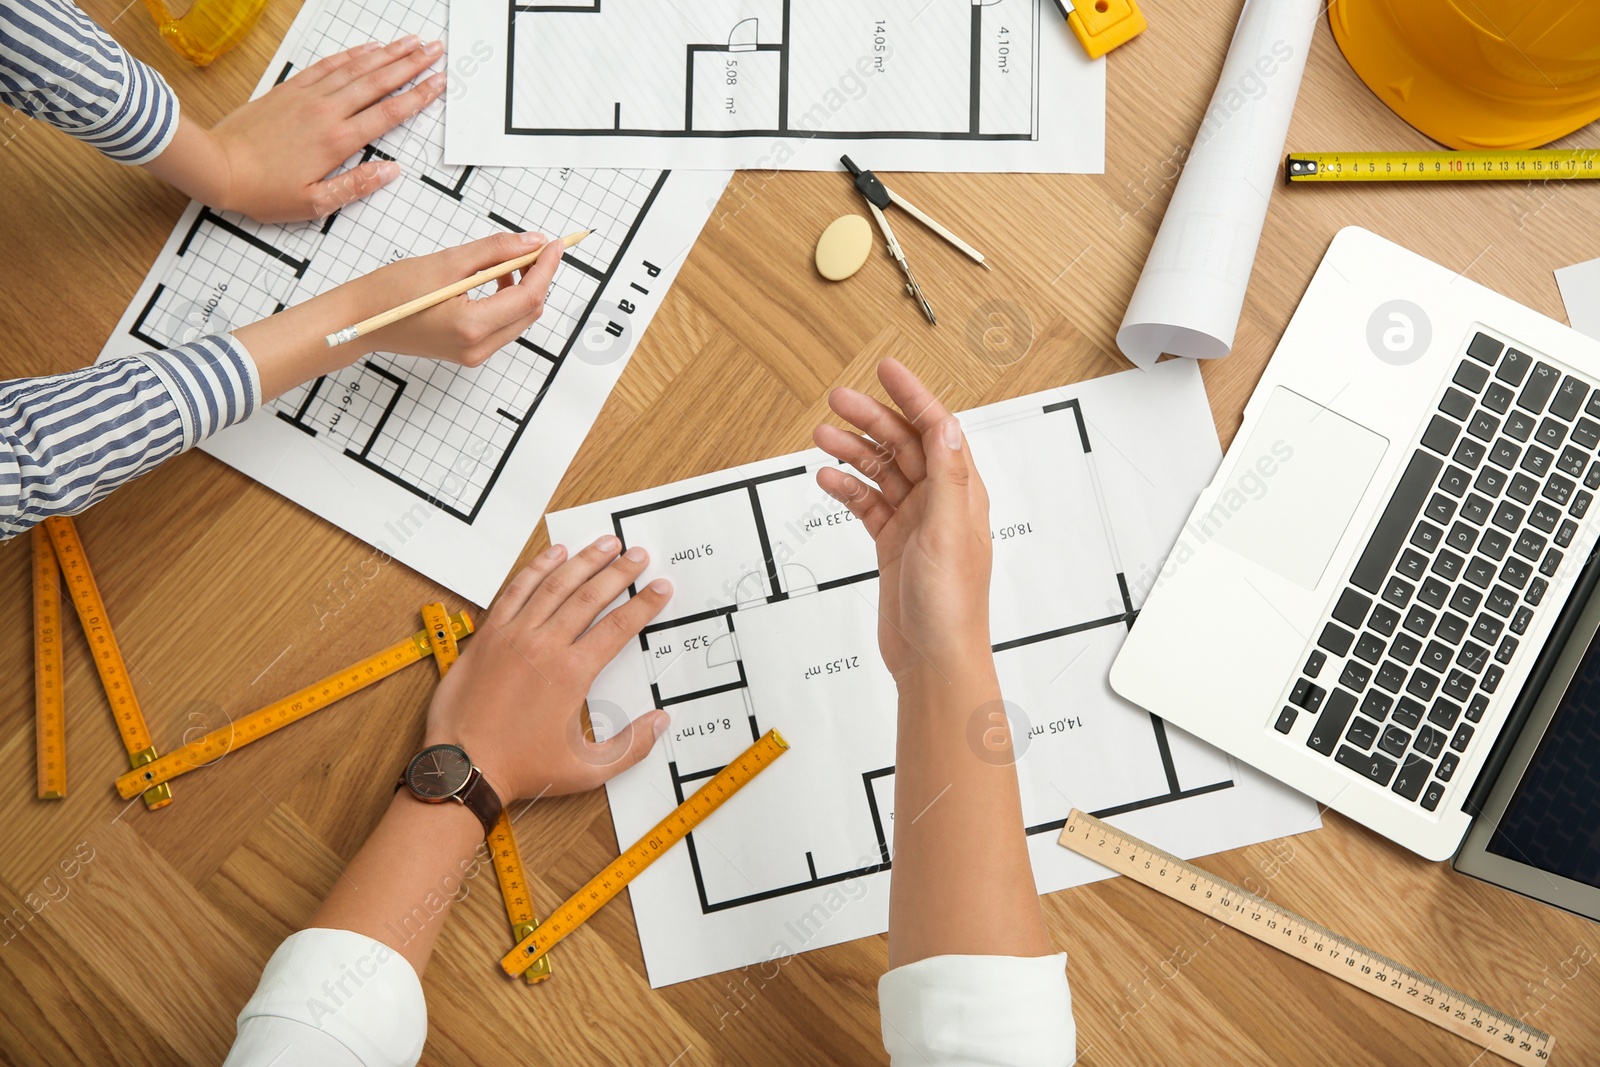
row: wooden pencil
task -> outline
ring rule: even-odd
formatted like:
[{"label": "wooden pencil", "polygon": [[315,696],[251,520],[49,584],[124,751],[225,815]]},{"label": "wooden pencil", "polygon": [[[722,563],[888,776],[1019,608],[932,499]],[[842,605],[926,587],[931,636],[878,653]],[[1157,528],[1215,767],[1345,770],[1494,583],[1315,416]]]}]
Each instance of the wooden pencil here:
[{"label": "wooden pencil", "polygon": [[[468,292],[495,279],[530,266],[548,246],[548,242],[525,254],[484,269],[469,277],[325,336],[327,347],[335,347]],[[591,234],[592,230],[582,230],[561,237],[563,249],[570,249]]]}]

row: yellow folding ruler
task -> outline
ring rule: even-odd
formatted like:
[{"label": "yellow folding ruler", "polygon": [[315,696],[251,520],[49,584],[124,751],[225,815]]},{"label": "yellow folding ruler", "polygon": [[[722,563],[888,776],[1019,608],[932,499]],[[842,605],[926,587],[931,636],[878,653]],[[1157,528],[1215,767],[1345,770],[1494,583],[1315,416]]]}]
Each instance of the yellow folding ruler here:
[{"label": "yellow folding ruler", "polygon": [[61,607],[58,582],[60,573],[48,531],[42,526],[35,526],[31,532],[36,715],[37,796],[42,799],[63,799],[66,794],[66,780]]},{"label": "yellow folding ruler", "polygon": [[700,788],[560,906],[501,959],[501,968],[514,978],[542,960],[552,947],[588,920],[638,876],[788,749],[788,744],[776,730],[771,730],[706,782]]},{"label": "yellow folding ruler", "polygon": [[1534,1067],[1547,1063],[1555,1042],[1552,1036],[1272,903],[1078,810],[1073,810],[1059,837],[1059,844],[1211,917],[1224,924],[1518,1064]]},{"label": "yellow folding ruler", "polygon": [[[118,777],[116,789],[125,799],[206,765],[334,703],[434,653],[428,630],[424,630],[293,694],[246,715],[166,755]],[[465,611],[446,618],[453,637],[458,640],[474,632],[471,620]],[[443,617],[443,605],[431,605],[436,608]]]},{"label": "yellow folding ruler", "polygon": [[[157,757],[127,669],[76,527],[70,518],[52,516],[43,523],[56,564],[73,601],[132,768],[146,766]],[[40,586],[53,584],[44,561],[45,548],[34,533],[36,664],[40,729],[40,796],[46,796],[46,774],[50,769],[49,792],[65,794],[63,702],[60,668],[60,602],[55,596],[41,596]],[[126,794],[126,800],[142,794],[147,807],[154,810],[172,802],[171,787],[160,784]],[[46,767],[45,744],[59,744],[59,757],[53,770]],[[53,635],[43,635],[40,620],[47,624],[54,620]],[[46,700],[43,691],[48,688],[53,669],[53,698]],[[38,658],[41,652],[48,660],[41,670]]]},{"label": "yellow folding ruler", "polygon": [[[528,882],[511,826],[509,812],[504,807],[494,827],[487,836],[487,843],[514,939],[521,940],[537,926]],[[422,614],[441,680],[459,657],[458,645],[445,616],[442,604],[424,606]],[[529,985],[551,978],[550,961],[547,955],[526,971],[524,976]]]}]

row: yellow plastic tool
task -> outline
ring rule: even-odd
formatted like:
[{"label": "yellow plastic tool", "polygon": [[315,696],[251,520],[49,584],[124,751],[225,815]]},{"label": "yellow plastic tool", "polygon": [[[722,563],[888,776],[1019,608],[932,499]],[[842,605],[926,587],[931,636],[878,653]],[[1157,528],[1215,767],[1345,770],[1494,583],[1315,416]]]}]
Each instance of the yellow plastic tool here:
[{"label": "yellow plastic tool", "polygon": [[1528,149],[1515,151],[1418,151],[1392,152],[1292,153],[1285,160],[1285,178],[1288,183],[1395,182],[1570,181],[1600,179],[1600,149]]},{"label": "yellow plastic tool", "polygon": [[1381,101],[1422,133],[1457,150],[1520,150],[1546,144],[1600,118],[1600,5],[1588,0],[1341,0],[1326,6],[1334,39],[1357,75]]},{"label": "yellow plastic tool", "polygon": [[181,14],[175,14],[160,0],[145,0],[145,5],[156,22],[160,35],[174,50],[197,66],[205,66],[238,44],[254,25],[265,7],[267,0],[193,0]]},{"label": "yellow plastic tool", "polygon": [[[487,843],[514,941],[520,941],[536,928],[538,920],[532,906],[532,895],[511,825],[508,811],[503,809],[496,823],[487,836]],[[443,678],[459,658],[458,643],[442,604],[430,604],[422,608],[427,638],[432,647],[439,678]],[[530,985],[549,979],[552,973],[550,957],[546,954],[524,972],[525,981]]]},{"label": "yellow plastic tool", "polygon": [[1057,5],[1066,19],[1070,28],[1091,59],[1099,58],[1147,29],[1147,21],[1133,0],[1056,0]]},{"label": "yellow plastic tool", "polygon": [[[50,517],[44,523],[59,567],[77,613],[132,768],[145,767],[159,758],[135,694],[128,669],[111,626],[106,608],[75,525],[69,517]],[[127,794],[124,799],[142,795],[148,809],[155,810],[172,803],[171,787],[163,782],[148,784]]]},{"label": "yellow plastic tool", "polygon": [[61,603],[58,582],[60,571],[47,529],[41,525],[31,531],[33,570],[36,712],[37,796],[41,799],[63,799],[66,793],[62,635],[61,630]]},{"label": "yellow plastic tool", "polygon": [[501,960],[502,970],[515,978],[542,960],[552,947],[588,920],[638,876],[788,749],[788,744],[776,730],[769,730],[742,754],[735,758],[646,834],[552,912],[544,922],[531,931]]},{"label": "yellow plastic tool", "polygon": [[[153,786],[163,787],[172,779],[209,764],[238,749],[259,740],[435,653],[427,631],[419,631],[402,641],[278,701],[250,713],[191,742],[180,748],[120,776],[115,782],[119,794],[126,800]],[[473,632],[474,626],[466,611],[448,617],[457,642]]]}]

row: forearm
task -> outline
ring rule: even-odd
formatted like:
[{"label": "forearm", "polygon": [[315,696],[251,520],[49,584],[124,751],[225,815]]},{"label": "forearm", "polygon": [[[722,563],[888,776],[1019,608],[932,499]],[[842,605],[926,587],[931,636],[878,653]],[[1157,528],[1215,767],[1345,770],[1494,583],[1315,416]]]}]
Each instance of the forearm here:
[{"label": "forearm", "polygon": [[226,154],[211,133],[185,114],[179,116],[175,131],[165,149],[158,155],[142,164],[146,171],[170,184],[193,199],[220,209],[228,209],[229,164]]},{"label": "forearm", "polygon": [[890,902],[890,966],[896,967],[941,954],[1039,956],[1053,952],[1038,899],[1023,828],[1020,796],[1002,701],[991,654],[986,649],[963,664],[944,662],[901,688],[896,766],[894,852]]},{"label": "forearm", "polygon": [[475,816],[460,803],[426,804],[403,791],[397,793],[378,825],[346,869],[309,925],[313,927],[350,930],[378,941],[398,951],[421,977],[455,896],[461,891],[464,876],[477,865],[476,854],[484,839],[483,828]]},{"label": "forearm", "polygon": [[330,349],[324,337],[386,308],[378,307],[364,295],[366,286],[351,282],[234,331],[236,337],[249,349],[258,367],[264,399],[272,399],[300,384],[344,368],[370,351],[359,339]]}]

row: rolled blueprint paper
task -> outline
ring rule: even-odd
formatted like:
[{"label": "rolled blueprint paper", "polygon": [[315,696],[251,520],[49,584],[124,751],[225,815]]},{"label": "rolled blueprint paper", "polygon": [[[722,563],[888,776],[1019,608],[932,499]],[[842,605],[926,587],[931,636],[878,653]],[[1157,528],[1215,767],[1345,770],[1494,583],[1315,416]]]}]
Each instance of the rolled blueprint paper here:
[{"label": "rolled blueprint paper", "polygon": [[1119,348],[1135,365],[1148,366],[1164,352],[1194,358],[1218,358],[1231,349],[1272,190],[1276,186],[1287,132],[1315,23],[1322,10],[1322,0],[1246,0],[1217,86],[1116,337]]}]

